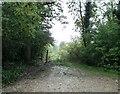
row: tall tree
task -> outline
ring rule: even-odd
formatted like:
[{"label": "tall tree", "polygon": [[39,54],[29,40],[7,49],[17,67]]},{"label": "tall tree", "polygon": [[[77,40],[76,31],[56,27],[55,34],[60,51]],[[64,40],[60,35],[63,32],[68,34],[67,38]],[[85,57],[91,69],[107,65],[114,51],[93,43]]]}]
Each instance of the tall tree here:
[{"label": "tall tree", "polygon": [[62,9],[60,3],[56,2],[52,2],[48,3],[44,2],[16,2],[12,3],[8,2],[4,2],[2,8],[3,15],[2,16],[3,22],[2,20],[3,34],[3,61],[12,60],[22,60],[27,59],[25,60],[29,61],[36,58],[36,56],[38,56],[45,51],[47,43],[48,44],[52,44],[53,40],[52,36],[51,38],[50,28],[52,28],[52,20],[55,19],[56,19],[60,21],[65,17],[62,14]]},{"label": "tall tree", "polygon": [[[77,17],[75,22],[77,27],[81,29],[80,30],[82,29],[82,35],[85,48],[89,43],[90,41],[89,40],[91,39],[88,39],[89,35],[88,37],[90,29],[90,20],[92,12],[92,6],[91,2],[86,2],[85,4],[80,1],[76,3],[77,2],[72,1],[74,2],[70,2],[68,7],[70,10],[71,13],[73,10],[77,13],[73,13],[75,17],[76,15]],[[85,8],[85,12],[83,12],[83,8]]]}]

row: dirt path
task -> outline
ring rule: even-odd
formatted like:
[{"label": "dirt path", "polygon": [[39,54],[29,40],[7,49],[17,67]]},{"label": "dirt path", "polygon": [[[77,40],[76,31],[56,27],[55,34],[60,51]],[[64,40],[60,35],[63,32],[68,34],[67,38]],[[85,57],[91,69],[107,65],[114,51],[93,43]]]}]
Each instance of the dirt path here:
[{"label": "dirt path", "polygon": [[28,92],[118,92],[118,82],[117,78],[112,78],[103,76],[99,74],[87,71],[79,70],[81,69],[76,69],[68,67],[60,66],[57,65],[53,66],[47,66],[46,70],[38,67],[34,67],[30,69],[28,74],[22,79],[11,85],[5,88],[3,88],[3,91],[10,92]]}]

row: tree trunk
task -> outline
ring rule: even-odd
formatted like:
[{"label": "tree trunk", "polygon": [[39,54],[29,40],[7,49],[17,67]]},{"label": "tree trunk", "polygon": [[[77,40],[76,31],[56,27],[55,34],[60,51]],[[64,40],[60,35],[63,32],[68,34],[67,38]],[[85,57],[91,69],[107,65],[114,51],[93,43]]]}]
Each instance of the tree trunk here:
[{"label": "tree trunk", "polygon": [[31,46],[29,45],[26,46],[25,56],[26,62],[30,63],[31,59]]},{"label": "tree trunk", "polygon": [[81,2],[79,2],[80,14],[82,25],[82,29],[83,37],[82,35],[83,39],[83,41],[85,48],[87,45],[86,44],[86,40],[84,36],[86,35],[84,35],[85,33],[85,28],[83,18],[82,13],[82,9]]}]

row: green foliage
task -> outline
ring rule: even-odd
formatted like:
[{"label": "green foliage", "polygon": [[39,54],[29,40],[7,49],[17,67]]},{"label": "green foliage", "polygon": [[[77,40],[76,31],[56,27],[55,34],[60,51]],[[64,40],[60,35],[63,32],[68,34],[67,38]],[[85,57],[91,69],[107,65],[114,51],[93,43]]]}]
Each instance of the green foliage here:
[{"label": "green foliage", "polygon": [[[69,61],[78,61],[84,64],[90,65],[93,66],[97,66],[104,67],[106,69],[118,71],[120,70],[120,67],[118,65],[120,62],[120,50],[119,46],[120,48],[119,41],[120,39],[118,35],[119,31],[118,32],[119,28],[118,25],[113,21],[111,22],[109,24],[109,22],[104,25],[101,25],[98,30],[100,31],[95,34],[94,34],[92,42],[86,47],[80,44],[83,42],[79,43],[74,41],[75,42],[70,43],[68,48],[67,49],[67,50],[69,54],[66,55]],[[81,40],[76,40],[79,41]]]},{"label": "green foliage", "polygon": [[120,71],[120,68],[118,64],[120,63],[119,60],[120,60],[119,56],[120,58],[120,50],[117,48],[111,48],[108,53],[104,54],[104,56],[102,58],[102,63],[101,61],[100,66],[105,67],[107,69],[111,69],[112,70],[116,69],[116,70]]},{"label": "green foliage", "polygon": [[[53,44],[53,39],[51,36],[50,29],[52,26],[52,20],[54,19],[58,20],[62,22],[65,20],[63,20],[64,16],[62,14],[62,10],[60,2],[48,2],[50,3],[44,2],[22,2],[16,2],[12,3],[8,2],[4,2],[4,3],[2,6],[2,27],[3,33],[2,37],[3,41],[3,61],[11,61],[20,60],[24,60],[27,58],[27,54],[32,59],[34,59],[40,55],[40,54],[45,52],[46,48],[46,45],[51,44]],[[29,53],[28,51],[29,49]],[[31,56],[30,54],[31,52]]]},{"label": "green foliage", "polygon": [[[103,11],[100,13],[104,13],[100,16],[104,15],[104,21],[99,21],[99,18],[96,19],[97,15],[92,16],[97,20],[95,22],[94,20],[89,23],[91,27],[90,31],[90,32],[85,35],[84,33],[84,37],[86,37],[86,39],[89,39],[89,43],[86,48],[83,45],[82,38],[80,39],[76,39],[76,40],[72,42],[67,45],[65,50],[67,51],[67,55],[66,53],[63,53],[66,57],[68,61],[76,61],[80,63],[86,64],[92,66],[101,67],[105,69],[103,70],[111,70],[117,72],[119,72],[120,70],[120,65],[119,67],[120,59],[120,26],[118,17],[113,14],[113,11],[115,7],[115,4],[111,3],[104,3],[106,4],[106,8],[107,10],[103,12]],[[80,28],[79,25],[80,24],[82,23],[81,22],[77,23],[79,28]],[[101,8],[98,7],[97,10],[98,8],[101,12]],[[91,26],[93,26],[92,22],[93,24],[94,22],[94,27]],[[96,13],[98,10],[94,12]],[[110,15],[107,14],[110,13]],[[117,11],[119,11],[118,9]],[[79,15],[78,16],[79,18]]]},{"label": "green foliage", "polygon": [[56,45],[52,46],[51,44],[48,48],[49,52],[49,56],[51,61],[55,61],[59,60],[58,50],[59,50],[58,46]]},{"label": "green foliage", "polygon": [[51,34],[47,28],[47,27],[42,28],[44,27],[42,26],[47,26],[51,24],[45,23],[46,19],[43,17],[42,17],[40,13],[43,13],[44,15],[44,16],[48,14],[48,7],[46,7],[40,3],[25,3],[27,2],[21,3],[7,3],[5,2],[2,7],[3,13],[3,49],[3,61],[10,60],[18,60],[25,59],[25,50],[27,49],[26,47],[30,46],[32,51],[32,58],[34,59],[40,52],[44,51],[44,47],[49,43],[52,43],[53,39],[51,38]]},{"label": "green foliage", "polygon": [[[14,62],[10,63],[12,62],[5,62],[8,63],[7,66],[9,63],[9,66],[8,66],[2,70],[2,85],[5,86],[15,81],[20,78],[23,74],[25,70],[25,65],[24,65],[20,62],[18,62],[15,64]],[[19,67],[18,65],[20,63]],[[17,65],[17,63],[18,63],[18,64]]]},{"label": "green foliage", "polygon": [[[63,11],[59,2],[11,2],[4,2],[2,6],[2,56],[3,80],[3,84],[7,84],[14,80],[16,80],[23,71],[22,66],[18,63],[21,61],[25,62],[24,63],[24,65],[29,65],[37,62],[35,60],[39,58],[42,53],[43,56],[45,52],[46,54],[46,51],[48,44],[53,44],[54,39],[51,37],[50,28],[52,28],[52,24],[53,18],[62,22],[64,21],[63,18],[66,18],[62,15],[62,11]],[[14,64],[10,65],[12,61],[13,63]],[[16,68],[13,66],[16,65]]]}]

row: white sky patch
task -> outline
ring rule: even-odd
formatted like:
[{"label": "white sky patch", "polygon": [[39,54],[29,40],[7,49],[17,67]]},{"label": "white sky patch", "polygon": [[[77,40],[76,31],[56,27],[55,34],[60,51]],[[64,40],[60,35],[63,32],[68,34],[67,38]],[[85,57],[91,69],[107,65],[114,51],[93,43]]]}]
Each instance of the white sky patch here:
[{"label": "white sky patch", "polygon": [[72,40],[70,39],[76,36],[80,36],[80,33],[78,32],[76,32],[73,30],[74,26],[74,21],[70,13],[68,13],[68,8],[66,2],[65,2],[61,5],[63,5],[63,9],[64,11],[63,12],[66,17],[67,15],[67,19],[65,20],[67,20],[69,24],[65,26],[67,27],[65,28],[64,29],[64,25],[63,25],[58,21],[54,21],[55,26],[54,24],[53,27],[50,31],[52,32],[52,37],[54,37],[56,45],[57,44],[58,44],[63,41],[65,42],[69,42]]}]

